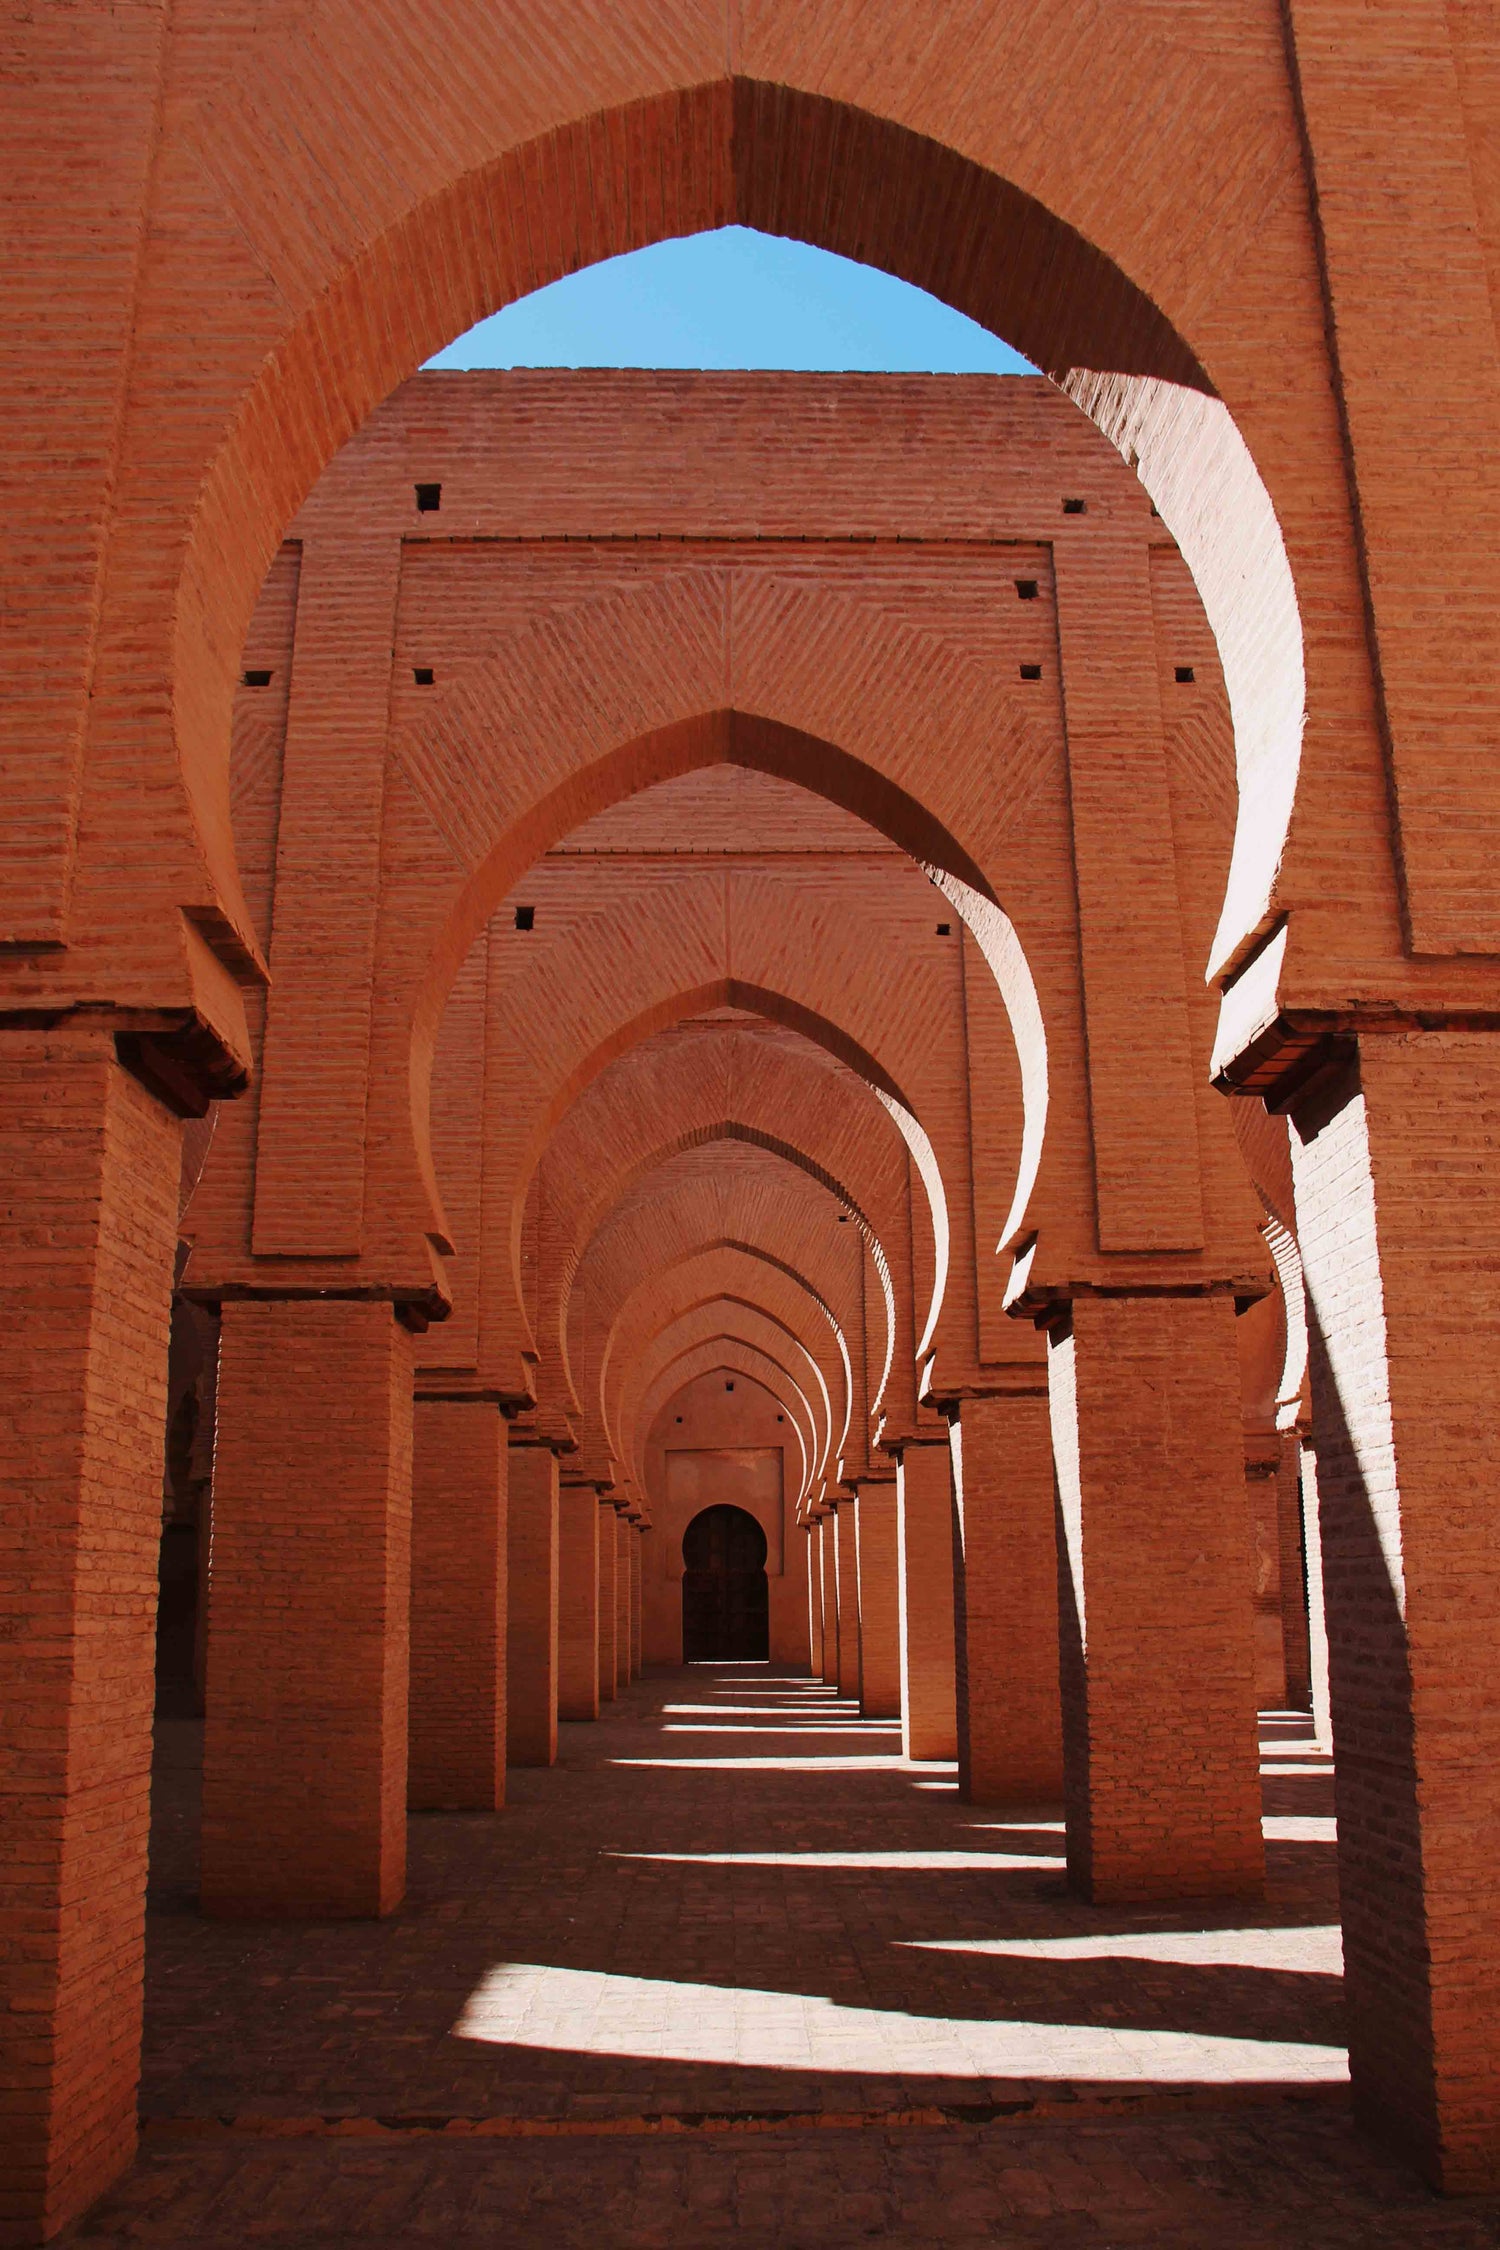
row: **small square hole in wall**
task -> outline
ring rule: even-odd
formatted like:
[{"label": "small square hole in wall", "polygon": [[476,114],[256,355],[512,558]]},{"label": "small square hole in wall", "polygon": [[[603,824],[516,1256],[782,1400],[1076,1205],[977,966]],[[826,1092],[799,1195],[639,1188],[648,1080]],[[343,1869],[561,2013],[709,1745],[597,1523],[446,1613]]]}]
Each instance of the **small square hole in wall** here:
[{"label": "small square hole in wall", "polygon": [[936,932],[937,936],[945,938],[951,936],[951,924],[944,922],[936,925]]},{"label": "small square hole in wall", "polygon": [[681,1425],[684,1419],[682,1415],[676,1415],[675,1420],[676,1424]]},{"label": "small square hole in wall", "polygon": [[725,1385],[726,1392],[733,1392],[735,1388],[734,1381],[727,1381]]},{"label": "small square hole in wall", "polygon": [[776,1418],[779,1425],[784,1423],[784,1415],[778,1414]]},{"label": "small square hole in wall", "polygon": [[1040,664],[1028,664],[1022,663],[1019,668],[1019,675],[1022,680],[1029,681],[1039,681],[1042,677],[1042,668]]},{"label": "small square hole in wall", "polygon": [[1195,672],[1193,667],[1189,665],[1177,665],[1175,669],[1175,680],[1177,684],[1193,684],[1195,679]]},{"label": "small square hole in wall", "polygon": [[848,1223],[849,1214],[845,1213],[839,1213],[837,1217],[840,1224]]},{"label": "small square hole in wall", "polygon": [[1015,584],[1018,599],[1022,601],[1033,601],[1039,599],[1039,582],[1034,579],[1016,579]]},{"label": "small square hole in wall", "polygon": [[420,482],[415,485],[415,502],[417,513],[439,512],[441,504],[441,484],[437,482]]},{"label": "small square hole in wall", "polygon": [[271,685],[272,675],[271,669],[255,668],[246,668],[242,676],[244,685],[248,687],[265,687]]},{"label": "small square hole in wall", "polygon": [[514,917],[514,928],[519,931],[532,931],[535,923],[535,907],[528,905],[516,906]]},{"label": "small square hole in wall", "polygon": [[1082,497],[1072,497],[1063,499],[1062,510],[1065,515],[1078,516],[1086,514],[1087,510],[1087,503]]},{"label": "small square hole in wall", "polygon": [[429,687],[435,684],[435,675],[434,668],[429,666],[419,666],[413,668],[414,683],[420,687]]}]

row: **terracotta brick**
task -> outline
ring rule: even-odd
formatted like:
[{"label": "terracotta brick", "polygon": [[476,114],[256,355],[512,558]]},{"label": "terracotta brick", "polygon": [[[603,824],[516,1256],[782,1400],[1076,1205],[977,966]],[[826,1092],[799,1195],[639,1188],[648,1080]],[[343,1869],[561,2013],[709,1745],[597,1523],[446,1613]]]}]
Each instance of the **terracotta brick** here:
[{"label": "terracotta brick", "polygon": [[960,1791],[980,1804],[1054,1802],[1063,1796],[1063,1756],[1058,1643],[1054,1472],[1047,1396],[1033,1393],[965,1399],[953,1428],[952,1447],[956,1511],[956,1684]]},{"label": "terracotta brick", "polygon": [[870,1719],[901,1716],[901,1673],[898,1530],[895,1477],[885,1480],[860,1480],[856,1511],[856,1552],[861,1625],[860,1684],[861,1715]]},{"label": "terracotta brick", "polygon": [[268,1300],[230,1303],[224,1308],[219,1375],[204,1783],[202,1904],[213,1916],[338,1918],[389,1914],[400,1902],[405,1882],[412,1432],[413,1339],[382,1303]]},{"label": "terracotta brick", "polygon": [[559,1718],[597,1719],[600,1706],[600,1641],[599,1568],[601,1512],[595,1487],[571,1483],[564,1473],[559,1491],[559,1635],[558,1686]]},{"label": "terracotta brick", "polygon": [[510,1446],[508,1459],[506,1743],[508,1763],[513,1766],[550,1766],[556,1761],[560,1654],[560,1502],[557,1455],[549,1446],[516,1444]]},{"label": "terracotta brick", "polygon": [[152,1685],[172,1238],[182,1128],[118,1065],[109,1039],[66,1034],[7,1038],[0,1070],[0,1157],[4,1173],[4,1413],[0,1439],[0,1686],[6,1733],[0,1867],[5,1931],[0,2061],[6,2156],[0,2162],[0,2239],[39,2240],[88,2204],[133,2154],[140,2031]]},{"label": "terracotta brick", "polygon": [[408,1805],[413,1809],[495,1810],[504,1804],[507,1748],[508,1464],[503,1423],[492,1401],[417,1398],[414,1411],[413,1453]]},{"label": "terracotta brick", "polygon": [[906,1756],[916,1759],[951,1759],[957,1756],[954,1615],[954,1534],[952,1472],[947,1435],[939,1442],[905,1444],[902,1451],[897,1483],[903,1741]]},{"label": "terracotta brick", "polygon": [[1069,1876],[1084,1895],[1101,1903],[1258,1892],[1263,1880],[1253,1655],[1251,1578],[1232,1304],[1224,1297],[1079,1298],[1069,1330],[1049,1339],[1051,1413],[1059,1499],[1059,1597]]}]

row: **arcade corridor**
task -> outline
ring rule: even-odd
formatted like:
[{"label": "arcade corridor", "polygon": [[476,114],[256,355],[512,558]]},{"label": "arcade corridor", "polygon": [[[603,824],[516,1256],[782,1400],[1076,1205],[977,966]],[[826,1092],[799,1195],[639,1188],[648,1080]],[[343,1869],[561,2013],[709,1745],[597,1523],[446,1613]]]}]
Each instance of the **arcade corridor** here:
[{"label": "arcade corridor", "polygon": [[566,1726],[556,1768],[513,1773],[505,1816],[424,1815],[413,1821],[408,1900],[389,1923],[216,1926],[194,1912],[197,1724],[173,1719],[160,1726],[141,2161],[69,2240],[220,2250],[338,2243],[597,2244],[601,2220],[618,2250],[676,2241],[824,2247],[859,2242],[1114,2244],[1492,2244],[1500,2204],[1442,2205],[1352,2135],[1345,2100],[1329,1763],[1292,1714],[1261,1721],[1269,1896],[1263,1911],[1102,1912],[1064,1893],[1055,1807],[1027,1819],[959,1802],[951,1767],[903,1764],[897,1726],[866,1721],[820,1682],[776,1668],[720,1664],[660,1673],[628,1689],[595,1726]]}]

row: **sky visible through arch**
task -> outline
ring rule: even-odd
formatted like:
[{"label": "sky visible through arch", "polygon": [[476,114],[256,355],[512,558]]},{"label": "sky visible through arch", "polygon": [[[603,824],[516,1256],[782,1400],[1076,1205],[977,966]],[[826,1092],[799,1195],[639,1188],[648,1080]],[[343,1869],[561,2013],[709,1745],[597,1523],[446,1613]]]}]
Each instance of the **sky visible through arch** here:
[{"label": "sky visible through arch", "polygon": [[1030,363],[987,330],[915,286],[810,245],[737,226],[667,241],[593,265],[522,298],[469,331],[427,364],[436,368],[603,367],[1032,374]]}]

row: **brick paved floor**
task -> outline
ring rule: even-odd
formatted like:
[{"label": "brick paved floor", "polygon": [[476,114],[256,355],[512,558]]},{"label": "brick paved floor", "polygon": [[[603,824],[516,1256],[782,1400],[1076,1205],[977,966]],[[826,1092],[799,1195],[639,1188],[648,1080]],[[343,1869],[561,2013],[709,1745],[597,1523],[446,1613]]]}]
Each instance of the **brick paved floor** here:
[{"label": "brick paved floor", "polygon": [[1125,1914],[1087,1909],[1064,1891],[1058,1809],[1001,1814],[959,1803],[950,1768],[901,1764],[898,1731],[865,1725],[821,1685],[751,1667],[697,1667],[639,1684],[595,1726],[566,1726],[557,1768],[514,1775],[504,1815],[414,1817],[407,1903],[389,1923],[284,1927],[203,1923],[194,1909],[198,1729],[179,1720],[161,1726],[150,1921],[143,2154],[134,2172],[74,2233],[78,2243],[285,2249],[342,2243],[637,2246],[1038,2243],[1077,2245],[1500,2244],[1500,2205],[1443,2205],[1351,2132],[1344,2087],[1330,1771],[1298,1718],[1262,1722],[1270,1894],[1258,1907]]}]

